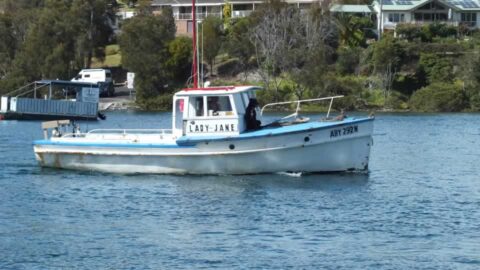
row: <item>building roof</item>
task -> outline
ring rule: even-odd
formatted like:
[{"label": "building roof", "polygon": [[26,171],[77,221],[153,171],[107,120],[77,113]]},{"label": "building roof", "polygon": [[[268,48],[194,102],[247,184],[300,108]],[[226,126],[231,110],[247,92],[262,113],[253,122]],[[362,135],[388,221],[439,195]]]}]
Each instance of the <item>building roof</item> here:
[{"label": "building roof", "polygon": [[374,12],[370,5],[345,5],[335,4],[331,6],[330,10],[331,12],[348,13],[372,13]]}]

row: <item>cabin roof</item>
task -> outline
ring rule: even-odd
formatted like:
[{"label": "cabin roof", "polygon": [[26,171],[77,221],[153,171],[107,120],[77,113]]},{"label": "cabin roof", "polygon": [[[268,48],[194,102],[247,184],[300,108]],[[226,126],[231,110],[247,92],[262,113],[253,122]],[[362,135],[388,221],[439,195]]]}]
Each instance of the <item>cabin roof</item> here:
[{"label": "cabin roof", "polygon": [[260,90],[261,88],[262,87],[254,86],[218,86],[220,87],[216,87],[194,88],[187,88],[180,91],[175,94],[177,96],[207,95],[230,94],[245,92],[253,90]]}]

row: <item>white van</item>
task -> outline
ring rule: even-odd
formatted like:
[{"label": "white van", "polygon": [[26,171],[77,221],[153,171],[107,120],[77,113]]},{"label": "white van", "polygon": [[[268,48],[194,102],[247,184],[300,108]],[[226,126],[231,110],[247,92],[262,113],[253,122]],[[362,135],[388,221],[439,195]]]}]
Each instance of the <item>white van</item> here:
[{"label": "white van", "polygon": [[70,81],[83,82],[98,83],[100,90],[100,95],[113,96],[114,92],[114,88],[113,83],[111,71],[107,69],[82,69],[75,78]]}]

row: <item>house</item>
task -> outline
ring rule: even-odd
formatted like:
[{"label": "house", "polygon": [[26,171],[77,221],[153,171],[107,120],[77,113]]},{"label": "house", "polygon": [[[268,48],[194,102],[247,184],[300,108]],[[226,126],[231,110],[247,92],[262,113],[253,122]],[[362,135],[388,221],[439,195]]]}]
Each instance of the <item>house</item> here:
[{"label": "house", "polygon": [[331,12],[368,15],[369,9],[374,16],[374,21],[377,25],[377,31],[382,32],[396,29],[397,24],[402,23],[407,23],[421,25],[428,23],[437,22],[448,24],[455,26],[463,25],[472,28],[480,28],[480,23],[477,19],[480,15],[480,0],[374,0],[371,6],[363,5],[333,5],[330,9]]},{"label": "house", "polygon": [[[256,9],[266,1],[260,0],[234,0],[230,1],[222,0],[196,0],[197,20],[201,21],[208,16],[215,16],[221,18],[224,16],[224,9],[226,5],[230,5],[230,13],[232,18],[247,17]],[[192,0],[153,0],[151,5],[154,13],[160,13],[162,9],[166,6],[172,7],[177,29],[177,34],[186,34],[188,35],[192,33]],[[297,6],[302,9],[308,9],[313,3],[317,3],[317,0],[287,0],[286,2]]]},{"label": "house", "polygon": [[377,14],[378,30],[382,32],[386,30],[394,30],[398,23],[408,23],[421,25],[426,23],[439,22],[457,26],[461,24],[473,28],[479,28],[480,24],[477,19],[480,14],[480,5],[478,0],[375,0],[373,3],[373,8]]}]

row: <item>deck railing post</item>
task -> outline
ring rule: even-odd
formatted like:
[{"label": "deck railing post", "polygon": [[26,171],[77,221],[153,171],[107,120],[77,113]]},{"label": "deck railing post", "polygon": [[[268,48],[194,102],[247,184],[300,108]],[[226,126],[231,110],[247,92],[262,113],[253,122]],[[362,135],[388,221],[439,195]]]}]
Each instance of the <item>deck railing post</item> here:
[{"label": "deck railing post", "polygon": [[298,113],[300,109],[300,105],[301,101],[299,99],[297,102],[297,107],[295,112],[295,116],[298,116]]},{"label": "deck railing post", "polygon": [[326,118],[327,117],[328,118],[330,113],[333,102],[334,97],[331,97],[331,98],[328,111],[327,114]]}]

